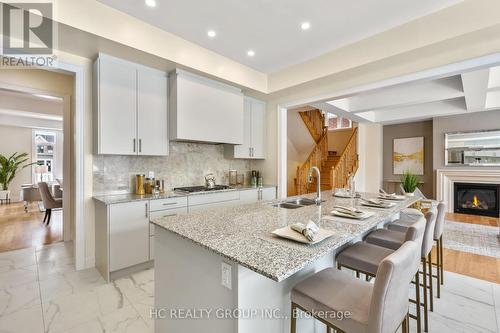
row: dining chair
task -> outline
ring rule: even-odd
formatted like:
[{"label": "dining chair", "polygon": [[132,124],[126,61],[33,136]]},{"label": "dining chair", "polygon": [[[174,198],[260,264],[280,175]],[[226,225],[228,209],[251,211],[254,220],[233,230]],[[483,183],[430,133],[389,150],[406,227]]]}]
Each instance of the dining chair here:
[{"label": "dining chair", "polygon": [[49,225],[50,222],[52,209],[63,208],[63,203],[62,198],[54,198],[46,182],[38,182],[38,186],[42,200],[45,210],[45,214],[43,222]]}]

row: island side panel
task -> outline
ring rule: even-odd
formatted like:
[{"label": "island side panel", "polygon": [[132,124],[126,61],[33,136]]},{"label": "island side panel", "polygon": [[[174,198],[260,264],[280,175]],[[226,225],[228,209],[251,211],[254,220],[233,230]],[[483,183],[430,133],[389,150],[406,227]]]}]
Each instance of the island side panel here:
[{"label": "island side panel", "polygon": [[[155,308],[163,318],[155,318],[155,333],[174,332],[204,332],[233,333],[237,331],[237,321],[230,319],[217,319],[215,311],[219,309],[236,309],[236,293],[237,283],[236,279],[237,265],[226,260],[212,252],[164,229],[156,227],[155,235]],[[169,311],[179,309],[208,309],[213,311],[209,319],[170,319]],[[223,262],[230,264],[232,268],[232,291],[221,285],[221,266]]]},{"label": "island side panel", "polygon": [[[270,332],[283,333],[290,333],[290,319],[291,307],[290,294],[293,287],[301,281],[326,268],[333,266],[335,254],[327,254],[288,278],[280,282],[274,281],[242,266],[238,264],[238,307],[241,309],[252,309],[257,311],[258,316],[252,320],[238,320],[238,333]],[[297,321],[297,332],[305,333],[326,332],[326,326],[320,322],[313,319],[302,318]],[[270,315],[269,311],[275,312]]]}]

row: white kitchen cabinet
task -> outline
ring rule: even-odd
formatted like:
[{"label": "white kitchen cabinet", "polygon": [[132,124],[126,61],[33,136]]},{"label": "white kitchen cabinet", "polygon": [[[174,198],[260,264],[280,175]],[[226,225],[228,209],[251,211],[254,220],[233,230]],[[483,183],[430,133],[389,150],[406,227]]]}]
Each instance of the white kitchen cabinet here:
[{"label": "white kitchen cabinet", "polygon": [[265,154],[266,126],[266,121],[265,117],[266,113],[266,106],[265,102],[248,97],[244,97],[244,113],[243,144],[239,145],[225,145],[225,154],[227,158],[246,159],[265,159]]},{"label": "white kitchen cabinet", "polygon": [[274,187],[267,187],[261,189],[260,200],[265,201],[276,200],[276,188]]},{"label": "white kitchen cabinet", "polygon": [[167,87],[167,77],[165,73],[154,70],[142,68],[137,70],[137,117],[138,121],[137,128],[138,150],[138,155],[168,155],[168,129],[167,96],[168,92]]},{"label": "white kitchen cabinet", "polygon": [[109,206],[109,271],[112,272],[149,261],[150,248],[149,239],[149,201],[136,201],[132,202],[113,204]]},{"label": "white kitchen cabinet", "polygon": [[170,75],[169,106],[169,133],[171,140],[237,144],[243,144],[243,96],[240,89],[181,70],[178,70]]},{"label": "white kitchen cabinet", "polygon": [[136,130],[137,126],[136,107],[136,69],[127,63],[114,58],[104,56],[98,58],[95,64],[94,85],[95,119],[94,128],[97,137],[98,153],[103,154],[112,154],[129,155],[136,154]]},{"label": "white kitchen cabinet", "polygon": [[94,65],[94,134],[96,145],[96,153],[101,154],[130,155],[168,155],[168,100],[167,77],[166,73],[104,54],[100,54]]},{"label": "white kitchen cabinet", "polygon": [[246,189],[240,191],[240,203],[243,204],[251,203],[255,203],[259,201],[267,201],[276,199],[276,188],[272,187],[264,187],[266,188]]}]

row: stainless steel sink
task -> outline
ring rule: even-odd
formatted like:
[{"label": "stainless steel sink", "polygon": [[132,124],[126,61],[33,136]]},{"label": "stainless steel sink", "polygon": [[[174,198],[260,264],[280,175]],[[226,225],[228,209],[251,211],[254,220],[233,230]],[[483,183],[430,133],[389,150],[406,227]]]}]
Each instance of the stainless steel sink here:
[{"label": "stainless steel sink", "polygon": [[299,198],[295,199],[292,199],[281,202],[273,205],[275,207],[283,208],[288,209],[295,209],[307,206],[314,205],[315,205],[315,201],[313,199],[305,198]]},{"label": "stainless steel sink", "polygon": [[305,206],[314,205],[315,203],[315,201],[311,199],[305,198],[296,198],[298,199],[288,200],[287,199],[286,203],[291,203],[297,205]]},{"label": "stainless steel sink", "polygon": [[291,203],[285,202],[281,203],[275,204],[272,206],[276,207],[288,209],[295,209],[299,208],[304,207],[304,206]]}]

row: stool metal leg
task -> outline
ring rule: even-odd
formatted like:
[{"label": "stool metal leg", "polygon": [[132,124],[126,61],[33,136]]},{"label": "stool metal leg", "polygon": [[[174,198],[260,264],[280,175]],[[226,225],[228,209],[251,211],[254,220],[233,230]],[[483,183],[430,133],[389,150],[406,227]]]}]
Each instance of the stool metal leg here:
[{"label": "stool metal leg", "polygon": [[421,306],[420,287],[420,276],[418,270],[415,276],[416,283],[415,285],[416,299],[416,307],[417,333],[421,333]]},{"label": "stool metal leg", "polygon": [[440,252],[441,258],[440,257],[441,268],[440,266],[441,272],[441,285],[444,285],[444,259],[443,242],[443,237],[442,234],[439,241]]},{"label": "stool metal leg", "polygon": [[436,250],[437,264],[436,268],[437,276],[437,298],[440,298],[441,292],[440,294],[441,288],[441,256],[439,244],[439,239],[437,239],[436,242]]},{"label": "stool metal leg", "polygon": [[424,288],[423,286],[424,294],[423,292],[424,302],[424,332],[428,332],[428,305],[427,288],[428,290],[427,281],[427,261],[425,257],[422,258],[423,266],[423,282]]},{"label": "stool metal leg", "polygon": [[432,268],[432,251],[431,251],[428,256],[428,268],[429,270],[428,275],[429,279],[430,295],[430,311],[433,312],[433,296],[434,298],[433,291],[433,287]]}]

